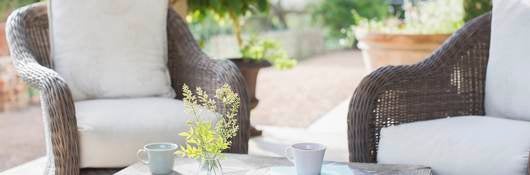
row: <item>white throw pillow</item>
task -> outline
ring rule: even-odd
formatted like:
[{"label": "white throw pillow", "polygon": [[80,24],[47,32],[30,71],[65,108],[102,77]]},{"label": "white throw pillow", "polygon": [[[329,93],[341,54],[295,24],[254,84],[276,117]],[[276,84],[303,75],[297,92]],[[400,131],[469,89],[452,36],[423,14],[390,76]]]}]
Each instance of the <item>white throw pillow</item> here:
[{"label": "white throw pillow", "polygon": [[51,52],[55,70],[64,78],[71,90],[75,100],[102,98],[135,97],[157,96],[173,98],[176,94],[171,86],[167,63],[167,38],[166,27],[168,0],[49,0],[50,35],[52,47]]},{"label": "white throw pillow", "polygon": [[470,116],[466,117],[457,117],[405,124],[401,125],[388,127],[381,130],[381,135],[377,157],[378,163],[389,164],[415,164],[428,166],[432,167],[434,175],[527,175],[527,167],[530,144],[530,122],[490,117],[476,116]]},{"label": "white throw pillow", "polygon": [[[124,167],[129,165],[138,161],[136,154],[137,150],[142,148],[146,144],[156,142],[170,142],[180,144],[184,144],[184,139],[177,134],[188,129],[186,122],[192,117],[184,113],[183,102],[178,100],[163,98],[132,98],[130,99],[108,99],[79,101],[75,103],[80,140],[80,152],[81,168],[94,167],[98,168],[103,167]],[[204,116],[213,121],[217,121],[214,114],[206,112]]]},{"label": "white throw pillow", "polygon": [[493,0],[493,6],[491,31],[491,40],[489,62],[487,68],[485,95],[485,105],[486,115],[522,120],[530,121],[530,68],[530,5],[530,0]]}]

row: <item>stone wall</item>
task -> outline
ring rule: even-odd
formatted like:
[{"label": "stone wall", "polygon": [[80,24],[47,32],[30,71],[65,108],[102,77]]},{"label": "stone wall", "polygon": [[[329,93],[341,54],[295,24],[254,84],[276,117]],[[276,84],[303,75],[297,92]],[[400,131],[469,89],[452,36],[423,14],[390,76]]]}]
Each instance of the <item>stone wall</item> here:
[{"label": "stone wall", "polygon": [[30,104],[30,92],[27,86],[18,76],[15,70],[10,57],[4,56],[0,56],[0,112],[19,109],[26,107]]},{"label": "stone wall", "polygon": [[33,96],[32,97],[28,87],[18,76],[15,70],[10,57],[8,56],[9,54],[7,43],[5,37],[5,23],[0,23],[0,112],[8,111],[13,110],[20,109],[28,106],[31,102],[38,103],[38,96],[36,92],[32,91]]},{"label": "stone wall", "polygon": [[[295,30],[273,31],[260,33],[259,38],[269,38],[278,41],[288,54],[291,57],[298,60],[302,60],[309,57],[323,53],[325,49],[324,33],[319,29],[306,29],[302,30]],[[240,53],[234,35],[219,35],[211,38],[207,43],[205,49],[208,55],[214,58],[236,58],[240,57]]]},{"label": "stone wall", "polygon": [[0,22],[0,57],[3,56],[5,56],[9,54],[8,50],[7,43],[5,35],[5,23]]}]

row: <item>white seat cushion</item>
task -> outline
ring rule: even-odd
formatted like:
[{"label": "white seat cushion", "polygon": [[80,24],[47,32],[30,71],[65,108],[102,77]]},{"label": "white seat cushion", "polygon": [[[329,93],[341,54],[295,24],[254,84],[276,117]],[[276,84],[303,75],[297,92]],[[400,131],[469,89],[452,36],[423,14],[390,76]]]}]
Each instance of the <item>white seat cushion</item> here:
[{"label": "white seat cushion", "polygon": [[486,115],[500,117],[530,121],[530,80],[528,76],[530,73],[530,51],[529,47],[530,35],[530,0],[493,0],[492,25],[491,40],[489,60],[487,67],[485,94],[485,105]]},{"label": "white seat cushion", "polygon": [[[184,144],[184,139],[177,134],[188,129],[184,122],[192,117],[184,113],[182,101],[164,98],[138,98],[136,99],[116,99],[98,100],[80,101],[75,103],[78,127],[80,136],[81,162],[81,167],[123,167],[133,163],[137,162],[136,151],[148,143],[157,142],[171,142],[179,144]],[[213,113],[204,113],[210,119],[214,119]]]},{"label": "white seat cushion", "polygon": [[526,175],[529,151],[530,147],[530,122],[490,117],[472,116],[467,117],[457,117],[405,124],[401,125],[388,127],[381,130],[381,135],[377,157],[378,163],[393,164],[413,164],[424,165],[432,167],[434,174],[443,175],[498,175],[502,174],[519,175]]},{"label": "white seat cushion", "polygon": [[174,90],[171,88],[169,74],[167,66],[167,37],[166,28],[168,0],[49,0],[49,6],[51,53],[54,64],[54,69],[62,76],[69,86],[75,100],[106,98],[162,96],[171,98],[175,96]]}]

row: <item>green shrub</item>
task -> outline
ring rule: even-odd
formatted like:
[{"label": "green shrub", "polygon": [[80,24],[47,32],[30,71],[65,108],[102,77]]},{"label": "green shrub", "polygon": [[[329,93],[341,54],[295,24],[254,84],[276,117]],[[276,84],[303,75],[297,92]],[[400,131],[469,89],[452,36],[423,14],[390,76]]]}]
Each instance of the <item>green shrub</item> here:
[{"label": "green shrub", "polygon": [[492,9],[492,1],[490,0],[464,0],[464,6],[465,12],[464,21],[468,21],[485,13],[486,13]]},{"label": "green shrub", "polygon": [[463,24],[464,10],[462,4],[462,0],[430,0],[428,1],[420,1],[413,4],[408,1],[405,4],[405,19],[401,20],[394,17],[383,20],[371,20],[364,18],[354,11],[353,16],[360,23],[352,28],[355,30],[361,30],[379,33],[404,34],[449,34],[459,29]]},{"label": "green shrub", "polygon": [[201,48],[205,47],[208,40],[217,35],[224,34],[231,34],[232,30],[231,26],[228,20],[220,19],[211,12],[208,11],[203,13],[200,20],[189,16],[187,17],[188,26],[195,38],[198,42]]},{"label": "green shrub", "polygon": [[251,13],[262,12],[267,12],[269,8],[268,0],[233,0],[229,1],[211,0],[188,0],[188,3],[190,15],[188,15],[191,19],[200,21],[210,14],[216,16],[214,17],[218,19],[222,19],[226,17],[230,19],[232,23],[234,33],[239,47],[241,48],[243,43],[241,28],[242,24],[240,18],[246,15]]},{"label": "green shrub", "polygon": [[322,24],[326,28],[328,36],[332,38],[338,39],[346,37],[347,33],[346,32],[350,26],[358,24],[358,20],[357,22],[352,15],[352,11],[354,10],[361,16],[368,19],[383,19],[388,16],[389,6],[385,0],[322,0],[313,6],[311,10],[313,20],[318,23]]},{"label": "green shrub", "polygon": [[5,21],[7,18],[10,12],[15,9],[32,3],[40,2],[42,0],[0,0],[0,21]]}]

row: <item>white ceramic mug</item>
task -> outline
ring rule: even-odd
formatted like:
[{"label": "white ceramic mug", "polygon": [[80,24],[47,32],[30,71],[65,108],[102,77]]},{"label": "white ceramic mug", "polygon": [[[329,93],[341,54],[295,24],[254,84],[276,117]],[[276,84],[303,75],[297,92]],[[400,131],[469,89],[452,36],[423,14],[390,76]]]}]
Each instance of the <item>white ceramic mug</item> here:
[{"label": "white ceramic mug", "polygon": [[289,160],[295,165],[296,171],[298,175],[319,175],[321,171],[322,164],[324,155],[325,154],[326,146],[321,144],[315,143],[298,143],[290,146],[285,149],[285,157]]},{"label": "white ceramic mug", "polygon": [[178,145],[171,143],[153,143],[145,145],[143,149],[138,150],[137,155],[138,159],[148,166],[152,174],[158,175],[162,175],[171,174],[173,171],[173,166],[175,157],[175,153],[178,147]]}]

